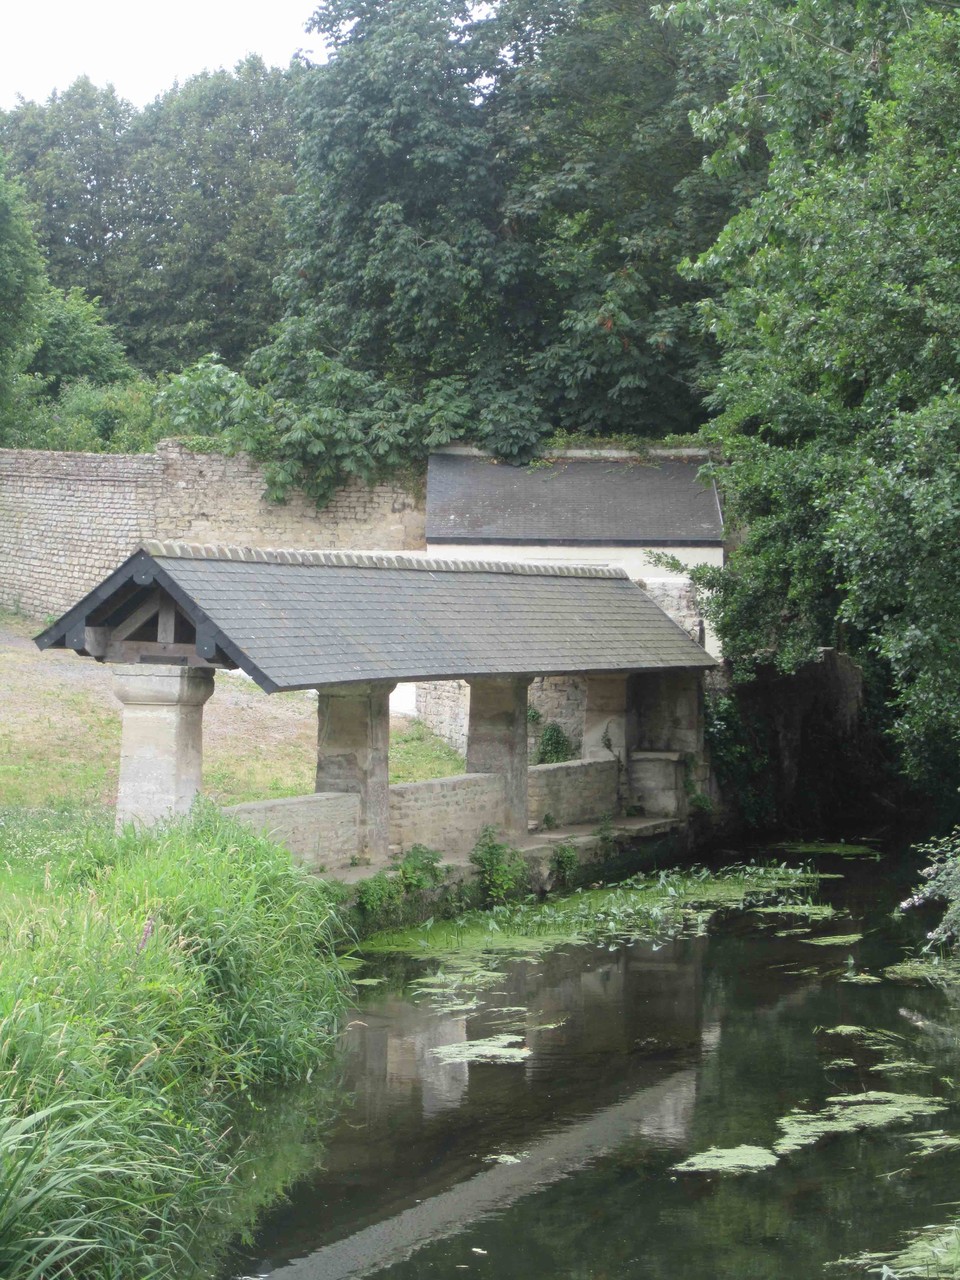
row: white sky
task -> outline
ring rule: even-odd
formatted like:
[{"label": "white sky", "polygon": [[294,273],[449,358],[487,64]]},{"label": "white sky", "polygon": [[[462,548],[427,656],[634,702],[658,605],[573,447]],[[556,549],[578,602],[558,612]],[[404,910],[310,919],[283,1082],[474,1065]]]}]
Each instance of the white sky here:
[{"label": "white sky", "polygon": [[14,106],[18,96],[43,102],[54,89],[65,90],[79,75],[87,75],[100,88],[112,82],[118,94],[140,107],[179,81],[206,69],[231,68],[249,53],[259,53],[268,65],[286,66],[299,48],[317,61],[322,60],[320,38],[303,30],[314,8],[308,0],[117,0],[7,0],[0,39],[0,110]]}]

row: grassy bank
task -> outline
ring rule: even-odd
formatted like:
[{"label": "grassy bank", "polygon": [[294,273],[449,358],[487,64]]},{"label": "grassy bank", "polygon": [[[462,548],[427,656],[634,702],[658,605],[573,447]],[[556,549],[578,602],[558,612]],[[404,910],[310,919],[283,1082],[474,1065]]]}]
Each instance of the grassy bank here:
[{"label": "grassy bank", "polygon": [[0,1276],[29,1280],[60,1274],[99,1280],[191,1275],[199,1265],[193,1234],[203,1223],[205,1238],[225,1211],[237,1164],[236,1138],[228,1132],[231,1105],[267,1082],[302,1080],[328,1060],[346,983],[334,953],[340,922],[326,887],[291,866],[288,854],[203,808],[192,819],[143,835],[115,836],[103,820],[0,814],[0,1143]]}]

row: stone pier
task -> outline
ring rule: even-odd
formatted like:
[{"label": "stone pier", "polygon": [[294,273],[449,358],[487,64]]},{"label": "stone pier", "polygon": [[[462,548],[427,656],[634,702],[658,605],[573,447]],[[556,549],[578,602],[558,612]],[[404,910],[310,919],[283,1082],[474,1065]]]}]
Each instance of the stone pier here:
[{"label": "stone pier", "polygon": [[114,693],[123,705],[120,772],[116,817],[117,830],[129,822],[149,826],[165,818],[187,814],[201,786],[202,760],[202,708],[214,690],[214,669],[162,664],[118,664],[115,668]]},{"label": "stone pier", "polygon": [[[470,680],[470,704],[466,764],[467,773],[499,774],[503,777],[505,798],[502,822],[508,840],[518,841],[526,837],[528,829],[527,694],[530,677],[477,677]],[[491,825],[497,826],[497,814],[490,814]]]},{"label": "stone pier", "polygon": [[318,694],[318,741],[315,791],[357,794],[360,799],[360,841],[362,852],[373,860],[386,859],[389,845],[389,791],[388,768],[389,733],[389,696],[395,685],[387,683],[365,683],[320,690]]}]

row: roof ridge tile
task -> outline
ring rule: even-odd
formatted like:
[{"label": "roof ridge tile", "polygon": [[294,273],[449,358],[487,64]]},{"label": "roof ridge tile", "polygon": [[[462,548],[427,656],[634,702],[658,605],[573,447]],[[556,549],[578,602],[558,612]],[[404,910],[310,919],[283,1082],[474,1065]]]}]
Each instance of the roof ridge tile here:
[{"label": "roof ridge tile", "polygon": [[625,570],[616,565],[482,560],[459,560],[426,556],[415,553],[282,548],[271,548],[214,543],[202,544],[175,540],[145,539],[141,545],[141,551],[158,558],[197,559],[335,567],[410,570],[429,572],[481,572],[525,576],[546,576],[600,578],[627,578]]}]

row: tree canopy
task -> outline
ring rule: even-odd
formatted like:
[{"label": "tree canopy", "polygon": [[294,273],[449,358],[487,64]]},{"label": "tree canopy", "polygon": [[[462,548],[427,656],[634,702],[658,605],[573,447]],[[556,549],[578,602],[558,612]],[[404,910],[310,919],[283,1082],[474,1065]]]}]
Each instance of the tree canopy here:
[{"label": "tree canopy", "polygon": [[261,343],[281,310],[271,287],[286,251],[281,200],[292,188],[297,133],[285,103],[291,72],[268,67],[252,56],[231,72],[204,73],[172,88],[141,111],[83,77],[42,105],[29,101],[0,116],[0,142],[27,191],[52,284],[64,292],[81,287],[88,299],[98,298],[136,366],[147,373],[176,370],[213,350],[237,366]]},{"label": "tree canopy", "polygon": [[891,704],[893,729],[914,772],[932,774],[946,761],[955,772],[960,709],[960,492],[956,450],[960,437],[960,279],[957,268],[960,13],[920,3],[888,6],[867,0],[828,12],[814,2],[786,6],[759,0],[742,5],[724,1],[679,9],[680,16],[727,24],[743,76],[726,107],[702,121],[727,151],[761,118],[772,157],[766,189],[730,221],[714,245],[688,270],[718,289],[701,310],[723,353],[709,385],[716,415],[708,435],[721,448],[728,514],[742,529],[742,541],[722,573],[703,573],[726,652],[744,670],[770,657],[789,670],[829,643],[848,648],[878,672]]}]

